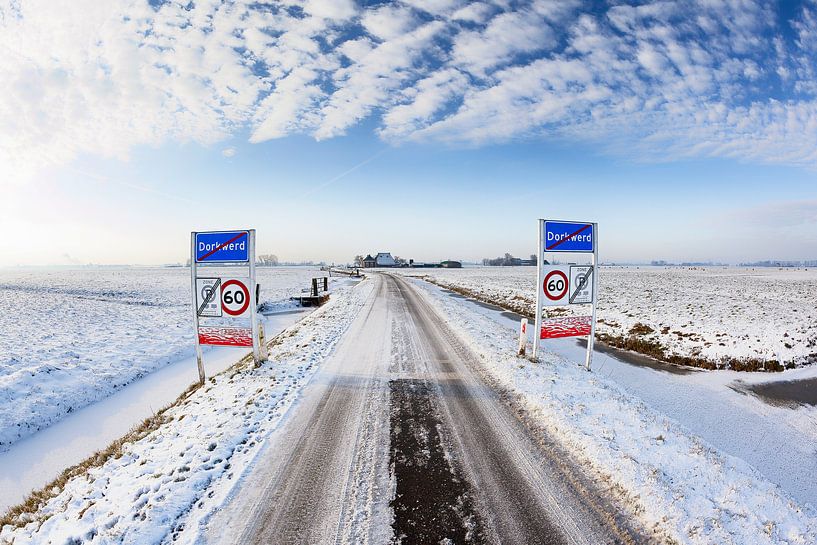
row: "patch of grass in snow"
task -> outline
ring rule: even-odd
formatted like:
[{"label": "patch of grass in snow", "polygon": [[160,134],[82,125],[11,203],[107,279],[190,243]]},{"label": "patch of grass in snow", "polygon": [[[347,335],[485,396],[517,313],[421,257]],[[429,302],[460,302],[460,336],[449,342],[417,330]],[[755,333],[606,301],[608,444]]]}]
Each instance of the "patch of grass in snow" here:
[{"label": "patch of grass in snow", "polygon": [[715,361],[706,358],[690,356],[682,356],[667,352],[662,344],[650,338],[643,338],[643,334],[619,335],[597,334],[596,339],[607,346],[639,353],[664,362],[710,370],[721,369],[727,369],[738,371],[759,372],[757,371],[780,372],[787,368],[794,368],[794,364],[790,363],[783,365],[775,361],[766,361],[755,358],[735,358],[725,357]]},{"label": "patch of grass in snow", "polygon": [[[736,371],[758,371],[777,372],[796,367],[793,362],[782,363],[773,360],[766,361],[756,358],[736,358],[724,357],[717,361],[703,357],[691,356],[682,356],[668,352],[665,346],[657,340],[643,337],[656,332],[652,328],[638,321],[630,330],[628,335],[612,335],[601,333],[596,334],[597,341],[610,347],[631,351],[651,357],[662,362],[711,370],[720,369],[730,369]],[[514,298],[502,302],[486,297],[483,293],[440,281],[428,275],[415,277],[445,289],[475,300],[498,306],[532,320],[536,317],[530,313],[530,304],[523,299]],[[545,317],[554,317],[567,312],[562,306],[545,309]],[[679,331],[672,331],[680,337],[694,337],[695,332],[683,333]],[[661,334],[669,334],[669,327],[661,329]]]},{"label": "patch of grass in snow", "polygon": [[646,335],[654,332],[654,329],[653,329],[647,325],[640,322],[638,322],[632,326],[629,331],[629,335],[635,335],[639,336],[642,335]]}]

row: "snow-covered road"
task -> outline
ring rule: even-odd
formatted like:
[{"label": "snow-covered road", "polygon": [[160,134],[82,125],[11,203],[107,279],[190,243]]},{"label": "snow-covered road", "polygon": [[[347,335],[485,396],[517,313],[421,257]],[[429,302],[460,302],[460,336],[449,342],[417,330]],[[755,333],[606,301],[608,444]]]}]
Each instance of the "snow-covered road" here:
[{"label": "snow-covered road", "polygon": [[608,502],[567,474],[573,467],[546,441],[532,434],[507,403],[480,377],[478,357],[451,332],[444,319],[416,293],[418,289],[399,277],[377,276],[372,296],[331,357],[305,389],[297,411],[279,433],[271,437],[259,463],[247,477],[229,505],[210,520],[208,537],[210,543],[386,543],[392,534],[409,543],[473,542],[478,543],[604,543],[629,541],[632,531],[615,522],[617,514]]},{"label": "snow-covered road", "polygon": [[390,520],[387,505],[390,497],[388,459],[388,403],[385,376],[388,367],[390,310],[385,303],[384,285],[376,278],[378,284],[333,353],[308,384],[283,427],[269,438],[252,471],[243,477],[232,500],[209,521],[205,542],[229,545],[236,543],[382,543],[388,541]]},{"label": "snow-covered road", "polygon": [[[447,318],[425,299],[416,287],[400,277],[387,277],[392,295],[390,303],[397,317],[394,339],[396,360],[392,367],[391,392],[400,396],[402,403],[392,402],[392,453],[397,489],[393,505],[395,513],[395,536],[406,535],[405,543],[444,543],[449,542],[582,544],[652,542],[629,523],[634,521],[583,476],[583,472],[541,428],[528,426],[515,402],[486,375],[479,355],[449,327]],[[436,463],[444,466],[443,477],[435,479],[429,471]],[[437,496],[450,489],[451,503]],[[448,521],[439,515],[454,510]]]}]

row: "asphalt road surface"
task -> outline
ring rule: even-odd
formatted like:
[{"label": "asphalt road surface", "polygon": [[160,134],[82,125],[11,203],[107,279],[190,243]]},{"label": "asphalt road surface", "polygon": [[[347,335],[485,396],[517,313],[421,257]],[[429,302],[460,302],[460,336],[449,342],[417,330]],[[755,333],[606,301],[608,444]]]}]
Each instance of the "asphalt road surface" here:
[{"label": "asphalt road surface", "polygon": [[569,544],[640,543],[648,540],[635,530],[627,514],[618,510],[541,430],[531,428],[509,397],[496,390],[481,373],[479,359],[450,329],[444,320],[411,282],[389,275],[376,275],[369,280],[376,283],[370,300],[342,339],[335,352],[309,384],[281,431],[274,436],[230,503],[209,521],[207,539],[208,543],[297,544],[378,543],[428,544],[447,543]]}]

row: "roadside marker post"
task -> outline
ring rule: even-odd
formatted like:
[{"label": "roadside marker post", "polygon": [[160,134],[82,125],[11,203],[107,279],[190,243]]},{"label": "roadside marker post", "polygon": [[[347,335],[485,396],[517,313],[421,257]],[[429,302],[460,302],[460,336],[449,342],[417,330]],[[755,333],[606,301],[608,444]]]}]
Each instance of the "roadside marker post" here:
[{"label": "roadside marker post", "polygon": [[[537,289],[534,339],[532,356],[534,361],[538,358],[542,339],[582,336],[587,336],[587,348],[585,366],[588,372],[591,368],[595,337],[598,284],[597,278],[598,264],[598,224],[591,222],[578,222],[556,221],[539,219],[538,226]],[[543,306],[567,306],[573,304],[591,304],[591,316],[573,316],[566,318],[543,319]],[[557,252],[590,254],[591,265],[543,265],[546,254]]]},{"label": "roadside marker post", "polygon": [[[203,362],[202,345],[242,347],[251,347],[256,366],[260,363],[262,356],[260,333],[257,315],[257,287],[255,264],[255,229],[233,231],[191,232],[191,281],[196,354],[199,378],[199,383],[203,385],[206,377]],[[243,266],[248,268],[249,277],[222,276],[216,273],[198,277],[199,268],[212,266]],[[249,316],[250,324],[235,326],[229,321],[238,320],[245,323]],[[212,319],[218,319],[218,323],[213,326]]]},{"label": "roadside marker post", "polygon": [[526,352],[527,340],[527,334],[528,318],[522,318],[520,324],[519,340],[518,353],[519,356],[524,356]]}]

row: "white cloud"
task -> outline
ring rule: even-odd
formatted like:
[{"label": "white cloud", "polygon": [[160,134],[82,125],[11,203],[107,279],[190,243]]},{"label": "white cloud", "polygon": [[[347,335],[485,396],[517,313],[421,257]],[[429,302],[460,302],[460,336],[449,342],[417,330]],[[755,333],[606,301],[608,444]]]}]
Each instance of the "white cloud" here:
[{"label": "white cloud", "polygon": [[650,76],[659,78],[666,74],[669,68],[666,57],[654,47],[649,44],[643,43],[638,48],[636,56],[642,67],[646,69]]},{"label": "white cloud", "polygon": [[451,16],[452,20],[460,20],[475,23],[484,23],[490,16],[496,8],[486,3],[472,2],[454,12]]},{"label": "white cloud", "polygon": [[306,0],[303,4],[304,11],[309,14],[323,19],[342,20],[346,20],[352,18],[357,12],[355,4],[352,0]]},{"label": "white cloud", "polygon": [[44,166],[63,164],[84,153],[126,159],[134,145],[159,146],[168,141],[192,141],[211,146],[249,127],[251,143],[303,132],[317,138],[339,137],[359,121],[374,116],[379,122],[378,134],[391,142],[439,140],[477,145],[516,138],[553,138],[589,141],[614,153],[647,160],[669,160],[679,157],[722,156],[743,160],[817,166],[817,3],[807,0],[790,21],[781,20],[773,4],[750,0],[687,0],[628,5],[621,3],[588,13],[584,3],[552,0],[505,1],[409,0],[367,7],[348,0],[289,0],[280,3],[228,2],[166,3],[155,9],[142,1],[0,0],[0,173],[5,184]]},{"label": "white cloud", "polygon": [[0,79],[5,83],[0,106],[0,160],[46,164],[63,163],[82,151],[125,158],[133,144],[157,145],[167,140],[215,142],[230,134],[233,126],[242,122],[257,94],[258,82],[233,48],[229,27],[234,16],[228,9],[213,12],[210,34],[194,27],[180,28],[181,15],[170,7],[155,14],[148,7],[137,8],[129,3],[88,1],[84,2],[32,2],[22,5],[20,20],[4,20],[0,36],[0,50],[6,52],[0,62]]},{"label": "white cloud", "polygon": [[313,134],[318,138],[329,138],[341,135],[352,125],[368,116],[375,107],[388,105],[392,99],[392,94],[401,90],[405,84],[423,73],[423,68],[415,66],[417,59],[421,56],[432,41],[445,28],[442,22],[432,21],[408,33],[381,44],[374,48],[357,63],[349,67],[337,70],[334,75],[335,90],[324,105],[320,113],[322,118]]},{"label": "white cloud", "polygon": [[234,157],[236,154],[237,150],[233,147],[229,147],[224,149],[223,149],[221,153],[223,157],[229,158]]},{"label": "white cloud", "polygon": [[441,70],[418,82],[416,86],[405,91],[405,95],[408,101],[389,110],[384,116],[383,120],[384,128],[380,131],[384,137],[395,140],[407,137],[428,124],[452,99],[461,95],[468,86],[468,78],[458,70],[452,68],[445,70]]},{"label": "white cloud", "polygon": [[476,75],[484,77],[488,70],[510,61],[515,54],[533,52],[551,47],[554,42],[554,36],[548,24],[540,17],[529,11],[502,13],[491,19],[483,30],[462,32],[455,38],[452,50],[453,62],[463,67]]},{"label": "white cloud", "polygon": [[415,26],[416,20],[412,10],[401,6],[391,6],[385,5],[368,11],[364,14],[361,20],[363,27],[371,34],[377,38],[383,40],[388,40],[396,38],[409,30]]},{"label": "white cloud", "polygon": [[817,52],[817,5],[812,6],[804,6],[799,18],[793,22],[797,35],[797,43],[802,50],[813,53]]},{"label": "white cloud", "polygon": [[446,15],[450,13],[466,3],[466,0],[403,0],[404,4],[411,6],[417,9],[422,10],[435,15]]},{"label": "white cloud", "polygon": [[251,143],[256,143],[271,139],[283,137],[291,133],[304,131],[309,129],[317,123],[318,119],[317,115],[313,113],[317,105],[325,95],[319,86],[310,83],[316,79],[316,71],[304,67],[300,67],[293,70],[285,77],[278,81],[274,92],[260,102],[258,111],[256,115],[257,125],[250,139]]}]

